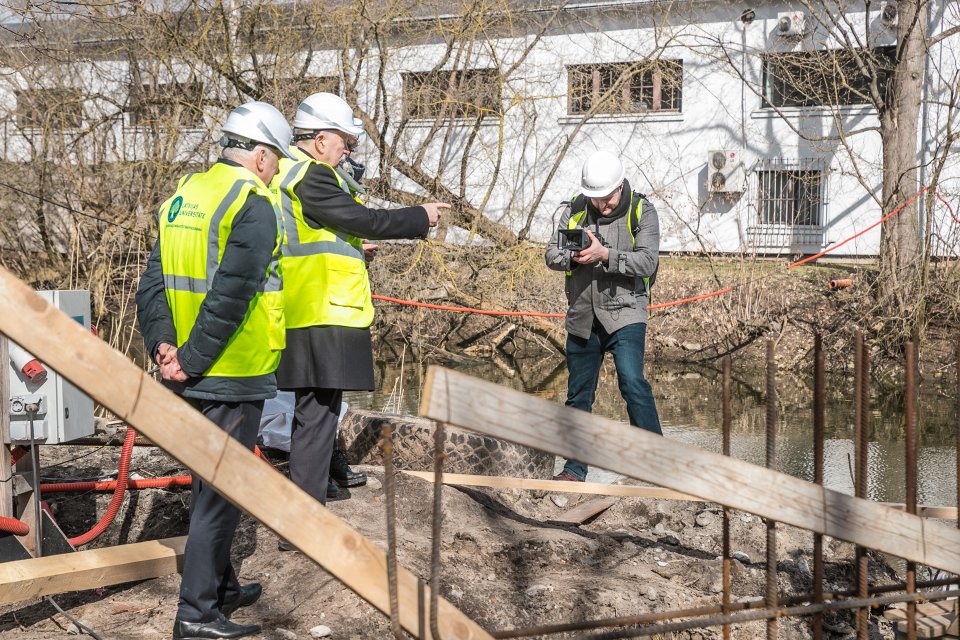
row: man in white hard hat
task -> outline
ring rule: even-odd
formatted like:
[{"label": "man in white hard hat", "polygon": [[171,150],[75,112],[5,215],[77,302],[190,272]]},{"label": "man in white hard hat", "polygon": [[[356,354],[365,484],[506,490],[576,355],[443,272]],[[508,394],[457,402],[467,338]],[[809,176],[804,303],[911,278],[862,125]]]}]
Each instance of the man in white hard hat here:
[{"label": "man in white hard hat", "polygon": [[[148,352],[160,367],[164,383],[248,448],[254,449],[264,400],[276,395],[276,371],[284,345],[283,296],[279,270],[281,236],[279,202],[268,187],[292,139],[292,131],[281,113],[266,103],[252,102],[233,109],[222,129],[222,156],[206,172],[184,175],[172,196],[161,205],[158,216],[159,236],[136,294],[138,317]],[[260,633],[259,625],[239,624],[227,619],[236,609],[252,604],[261,596],[260,584],[240,585],[230,561],[230,549],[241,511],[195,476],[193,481],[189,535],[185,549],[179,604],[173,630],[174,639],[239,638]]]},{"label": "man in white hard hat", "polygon": [[[632,190],[619,156],[606,151],[598,151],[588,157],[582,168],[581,188],[562,215],[556,236],[547,248],[545,257],[548,268],[566,272],[566,289],[569,305],[565,325],[567,331],[566,356],[569,376],[566,405],[591,412],[604,353],[611,352],[616,367],[620,392],[626,402],[631,425],[662,434],[652,390],[643,372],[649,290],[657,270],[659,251],[659,224],[656,209],[643,194]],[[588,465],[569,459],[554,480],[585,481]]]},{"label": "man in white hard hat", "polygon": [[[362,239],[424,238],[448,204],[432,203],[389,210],[365,207],[336,168],[357,144],[364,127],[345,100],[328,92],[309,95],[299,106],[293,123],[296,146],[290,149],[297,161],[283,160],[272,186],[280,193],[285,234],[282,259],[286,306],[287,346],[278,370],[278,386],[296,392],[290,455],[290,479],[322,503],[326,501],[330,468],[343,390],[374,390],[374,374],[370,330],[374,314],[365,260],[376,249]],[[281,541],[281,550],[290,547]]]}]

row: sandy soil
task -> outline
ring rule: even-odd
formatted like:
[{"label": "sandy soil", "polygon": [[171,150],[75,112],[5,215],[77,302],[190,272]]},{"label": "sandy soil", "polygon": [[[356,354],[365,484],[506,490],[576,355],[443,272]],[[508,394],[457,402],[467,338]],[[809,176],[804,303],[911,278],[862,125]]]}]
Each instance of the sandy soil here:
[{"label": "sandy soil", "polygon": [[[442,595],[488,630],[493,630],[623,616],[719,603],[721,595],[721,509],[713,504],[621,498],[593,520],[579,526],[551,522],[591,496],[524,491],[462,488],[443,487]],[[312,627],[329,626],[333,638],[363,640],[391,637],[388,619],[298,552],[280,553],[275,536],[245,515],[233,548],[241,581],[261,581],[265,592],[259,603],[235,613],[235,620],[263,624],[265,639],[309,638]],[[178,575],[133,584],[57,596],[58,603],[106,639],[169,638],[177,601]],[[130,494],[120,518],[94,546],[185,534],[188,492],[151,490]],[[403,474],[396,479],[399,562],[428,581],[430,566],[432,484]],[[757,599],[764,591],[766,525],[757,517],[736,512],[731,517],[732,549],[740,559],[732,562],[735,599]],[[350,490],[350,498],[329,503],[329,509],[386,549],[383,469],[369,467],[369,484]],[[46,602],[34,600],[0,609],[0,638],[31,640],[64,637],[72,625]],[[811,581],[812,535],[781,525],[778,551],[781,594],[809,592]],[[84,531],[105,508],[110,496],[63,494],[50,501],[68,536]],[[827,540],[827,588],[847,588],[852,583],[850,544]],[[51,468],[63,477],[84,477],[115,464],[116,448]],[[179,465],[154,448],[138,448],[131,468],[143,475],[177,472]],[[809,625],[801,619],[780,619],[780,639],[810,638]],[[828,615],[828,638],[851,637],[850,614]],[[720,627],[662,635],[666,638],[722,638]],[[763,622],[735,627],[735,638],[764,637]],[[872,563],[874,583],[888,580],[893,571],[877,556]],[[885,619],[874,617],[872,638],[892,638],[892,631]],[[57,448],[59,457],[83,448]]]}]

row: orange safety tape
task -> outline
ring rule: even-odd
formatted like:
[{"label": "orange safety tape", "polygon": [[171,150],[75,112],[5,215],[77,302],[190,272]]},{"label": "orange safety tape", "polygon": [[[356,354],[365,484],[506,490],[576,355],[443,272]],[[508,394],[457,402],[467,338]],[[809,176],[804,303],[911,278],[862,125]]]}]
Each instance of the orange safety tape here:
[{"label": "orange safety tape", "polygon": [[878,221],[859,232],[819,253],[788,265],[788,270],[815,260],[831,252],[873,229],[900,212],[926,191],[928,187],[924,186],[908,200]]},{"label": "orange safety tape", "polygon": [[[564,318],[567,314],[511,311],[498,311],[424,303],[373,294],[371,298],[391,303],[461,313],[472,313],[491,316],[498,316]],[[925,185],[908,200],[875,223],[840,242],[816,254],[792,263],[787,266],[788,270],[806,264],[834,251],[840,247],[868,232],[900,212],[930,188]],[[649,311],[667,308],[722,295],[730,292],[742,283],[728,286],[722,289],[664,303],[646,306]],[[947,207],[954,220],[960,225],[960,221],[950,206],[939,193],[935,192],[937,196]]]}]

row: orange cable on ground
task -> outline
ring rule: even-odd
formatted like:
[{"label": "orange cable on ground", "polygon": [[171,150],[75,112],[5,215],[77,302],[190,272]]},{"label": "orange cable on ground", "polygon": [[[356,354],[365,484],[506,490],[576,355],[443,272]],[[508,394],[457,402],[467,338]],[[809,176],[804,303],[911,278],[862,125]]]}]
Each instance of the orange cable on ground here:
[{"label": "orange cable on ground", "polygon": [[730,285],[723,289],[711,292],[669,302],[646,306],[647,310],[654,310],[666,308],[700,300],[725,294],[731,292],[735,285]]},{"label": "orange cable on ground", "polygon": [[499,311],[441,305],[411,301],[399,299],[378,295],[372,295],[373,299],[409,306],[413,306],[432,309],[463,313],[473,313],[481,315],[498,316],[518,316],[535,317],[564,318],[566,314],[554,313]]}]

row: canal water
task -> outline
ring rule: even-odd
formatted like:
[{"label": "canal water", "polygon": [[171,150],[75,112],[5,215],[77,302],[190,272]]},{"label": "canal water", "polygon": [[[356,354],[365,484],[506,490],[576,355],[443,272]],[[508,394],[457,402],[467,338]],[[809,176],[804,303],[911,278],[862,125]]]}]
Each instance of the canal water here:
[{"label": "canal water", "polygon": [[[719,368],[652,363],[647,368],[666,437],[717,453],[721,451],[721,403],[722,381]],[[956,506],[955,436],[957,419],[952,391],[928,382],[921,383],[918,410],[918,503],[937,506]],[[903,396],[900,391],[879,393],[874,389],[871,400],[868,493],[872,500],[902,502],[905,494],[903,419]],[[782,372],[777,378],[779,418],[776,448],[778,469],[801,479],[813,480],[812,378]],[[852,379],[840,375],[827,378],[825,464],[825,484],[830,488],[852,495],[853,433]],[[739,369],[734,365],[731,455],[756,464],[764,464],[766,423],[765,396],[765,372],[761,369]],[[566,398],[566,371],[562,361],[554,357],[538,361],[517,361],[499,366],[485,360],[452,366],[460,371],[560,403]],[[345,401],[352,407],[396,414],[417,415],[420,391],[428,363],[383,361],[377,362],[379,389],[371,393],[346,393]],[[594,413],[624,422],[624,428],[630,428],[611,362],[602,371]],[[599,469],[592,469],[587,481],[608,482],[617,476]]]}]

